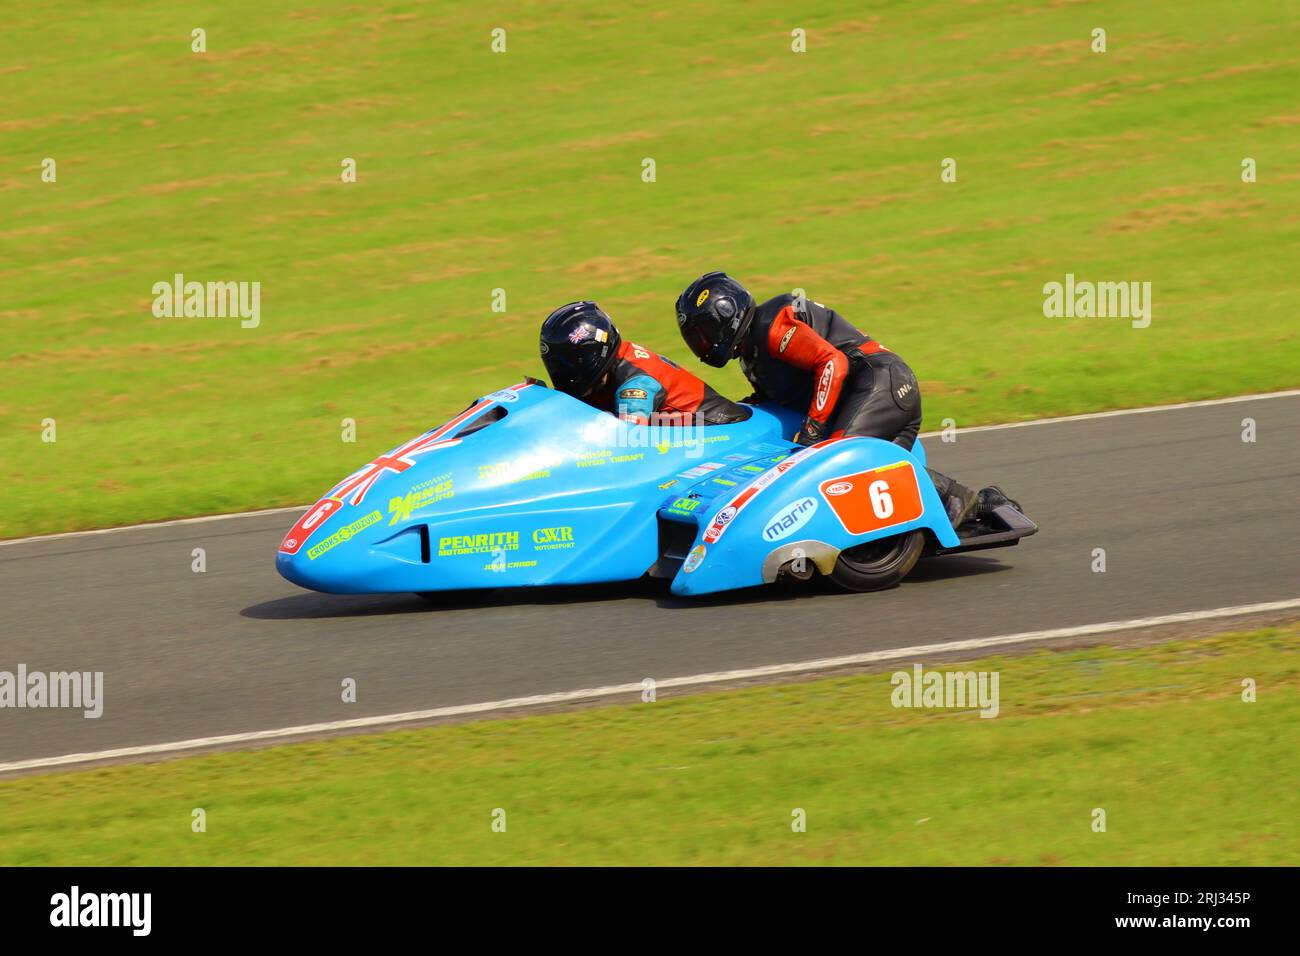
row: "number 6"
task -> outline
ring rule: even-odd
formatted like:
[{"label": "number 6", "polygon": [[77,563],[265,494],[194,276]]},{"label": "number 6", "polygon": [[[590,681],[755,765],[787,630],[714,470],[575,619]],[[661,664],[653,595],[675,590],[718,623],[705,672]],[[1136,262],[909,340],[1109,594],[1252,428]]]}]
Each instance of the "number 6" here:
[{"label": "number 6", "polygon": [[889,491],[889,484],[883,480],[875,480],[869,486],[868,491],[871,505],[876,517],[883,519],[889,518],[894,512],[894,506]]}]

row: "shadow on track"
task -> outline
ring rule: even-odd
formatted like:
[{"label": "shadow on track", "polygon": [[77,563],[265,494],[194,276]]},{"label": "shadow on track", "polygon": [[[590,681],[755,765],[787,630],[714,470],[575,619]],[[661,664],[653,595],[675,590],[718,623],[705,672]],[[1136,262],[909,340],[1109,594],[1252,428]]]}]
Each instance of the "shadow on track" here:
[{"label": "shadow on track", "polygon": [[[842,593],[823,581],[810,586],[794,583],[748,588],[697,597],[680,597],[670,594],[667,580],[643,579],[637,581],[587,585],[492,589],[414,594],[336,595],[307,592],[254,605],[240,611],[241,616],[261,620],[299,620],[398,615],[417,613],[459,611],[506,607],[538,607],[580,605],[596,602],[632,600],[650,602],[667,611],[763,604],[783,605],[793,601],[864,598],[868,596]],[[910,583],[930,582],[1008,570],[1008,566],[994,559],[950,555],[940,560],[923,560],[900,586],[904,594]]]}]

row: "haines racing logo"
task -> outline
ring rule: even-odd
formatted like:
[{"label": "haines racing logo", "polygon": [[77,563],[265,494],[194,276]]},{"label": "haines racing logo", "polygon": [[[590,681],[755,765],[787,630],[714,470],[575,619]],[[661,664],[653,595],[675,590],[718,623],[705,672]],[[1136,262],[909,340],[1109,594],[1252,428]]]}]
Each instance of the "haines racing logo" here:
[{"label": "haines racing logo", "polygon": [[391,517],[390,526],[409,520],[411,514],[437,502],[453,497],[454,493],[453,480],[447,475],[417,485],[403,497],[394,497],[389,500],[388,510]]}]

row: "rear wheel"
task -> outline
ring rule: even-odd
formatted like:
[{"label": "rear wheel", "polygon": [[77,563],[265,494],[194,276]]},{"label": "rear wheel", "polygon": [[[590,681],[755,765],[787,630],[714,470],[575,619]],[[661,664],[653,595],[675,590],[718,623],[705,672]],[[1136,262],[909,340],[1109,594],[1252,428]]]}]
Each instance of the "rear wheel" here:
[{"label": "rear wheel", "polygon": [[923,531],[913,531],[905,534],[873,541],[842,551],[829,578],[843,590],[859,592],[882,590],[897,585],[913,568],[921,556],[925,541]]}]

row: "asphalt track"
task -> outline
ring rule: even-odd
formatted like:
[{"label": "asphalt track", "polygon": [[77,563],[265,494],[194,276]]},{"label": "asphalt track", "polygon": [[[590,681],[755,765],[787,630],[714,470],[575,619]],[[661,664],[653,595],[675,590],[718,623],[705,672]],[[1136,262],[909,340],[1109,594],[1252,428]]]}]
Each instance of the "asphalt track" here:
[{"label": "asphalt track", "polygon": [[[7,543],[0,550],[0,671],[104,671],[104,715],[92,720],[73,710],[0,710],[0,773],[24,761],[526,697],[849,655],[1300,598],[1300,495],[1300,394],[961,432],[956,442],[926,441],[933,465],[970,483],[998,482],[1019,499],[1042,530],[1017,548],[924,561],[900,589],[868,595],[751,590],[710,600],[680,601],[655,584],[487,593],[434,606],[414,596],[342,597],[305,593],[279,578],[273,567],[275,550],[294,513],[260,514]],[[193,548],[206,549],[207,572],[191,571]],[[357,681],[357,702],[341,701],[343,678]],[[1257,441],[1242,442],[1242,419],[1256,420]],[[1106,573],[1092,571],[1095,548],[1106,549]]]}]

